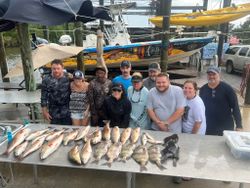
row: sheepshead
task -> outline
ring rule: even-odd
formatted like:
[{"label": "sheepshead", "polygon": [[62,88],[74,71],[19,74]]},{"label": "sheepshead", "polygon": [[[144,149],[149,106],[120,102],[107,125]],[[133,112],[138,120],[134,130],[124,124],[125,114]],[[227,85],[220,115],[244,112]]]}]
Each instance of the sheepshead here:
[{"label": "sheepshead", "polygon": [[136,144],[140,136],[140,127],[138,127],[134,129],[133,128],[130,139],[131,143],[135,144],[135,142]]},{"label": "sheepshead", "polygon": [[46,141],[48,141],[52,140],[62,134],[65,130],[66,129],[61,129],[63,130],[59,130],[51,132],[46,138]]},{"label": "sheepshead", "polygon": [[141,137],[141,143],[142,145],[146,145],[147,141],[147,137],[145,133],[143,133]]},{"label": "sheepshead", "polygon": [[96,128],[96,129],[93,133],[91,137],[91,142],[92,144],[96,144],[100,142],[101,142],[102,138],[102,133],[100,129],[98,128]]},{"label": "sheepshead", "polygon": [[121,136],[120,140],[122,144],[125,144],[130,137],[132,129],[129,127],[125,129],[124,129],[121,135]]},{"label": "sheepshead", "polygon": [[90,128],[89,124],[88,126],[84,127],[81,128],[78,133],[77,138],[76,136],[75,141],[77,141],[83,139],[88,133],[90,129]]},{"label": "sheepshead", "polygon": [[118,126],[114,126],[116,127],[113,127],[112,132],[111,138],[112,138],[113,143],[115,143],[119,142],[120,136],[120,130]]},{"label": "sheepshead", "polygon": [[156,164],[160,169],[161,170],[166,169],[161,163],[161,159],[162,157],[161,152],[159,146],[155,145],[151,145],[148,149],[149,159],[151,162],[156,163]]},{"label": "sheepshead", "polygon": [[82,165],[80,154],[78,145],[76,145],[68,152],[68,156],[71,161],[76,163],[80,165],[81,163]]},{"label": "sheepshead", "polygon": [[120,154],[121,161],[126,162],[128,159],[129,158],[131,157],[136,146],[135,144],[129,143],[130,144],[126,144],[122,145],[122,148]]},{"label": "sheepshead", "polygon": [[108,160],[107,164],[110,168],[112,163],[112,162],[119,157],[120,151],[121,153],[122,144],[119,142],[117,142],[113,144],[109,147],[107,154]]},{"label": "sheepshead", "polygon": [[40,148],[44,142],[46,137],[44,136],[45,137],[41,137],[41,138],[36,140],[35,142],[31,143],[30,147],[29,145],[28,147],[23,153],[20,157],[19,159],[21,160],[30,154],[34,152]]},{"label": "sheepshead", "polygon": [[17,146],[14,151],[14,155],[17,157],[18,157],[24,152],[28,145],[28,141],[24,141],[24,142]]},{"label": "sheepshead", "polygon": [[77,136],[78,135],[78,131],[79,130],[75,129],[74,130],[66,134],[66,135],[63,140],[63,144],[64,146],[68,145],[69,142],[74,140]]},{"label": "sheepshead", "polygon": [[40,157],[42,160],[46,158],[58,149],[61,144],[63,140],[64,135],[62,134],[57,137],[51,140],[42,146],[41,152],[40,153]]},{"label": "sheepshead", "polygon": [[16,134],[10,144],[8,144],[7,150],[2,154],[0,155],[9,155],[17,146],[21,144],[30,133],[31,131],[32,130],[28,128],[24,128],[22,129],[16,133]]},{"label": "sheepshead", "polygon": [[110,140],[111,135],[111,131],[110,127],[109,122],[107,123],[106,124],[103,129],[102,132],[102,136],[103,140],[108,141],[106,140]]},{"label": "sheepshead", "polygon": [[161,145],[165,142],[162,141],[159,141],[152,137],[149,133],[145,133],[145,134],[147,138],[147,142],[153,144],[157,144]]},{"label": "sheepshead", "polygon": [[139,145],[141,146],[137,146],[134,151],[132,156],[135,161],[140,164],[140,171],[147,170],[146,165],[149,159],[148,151],[146,147],[147,146]]},{"label": "sheepshead", "polygon": [[88,140],[83,147],[80,153],[80,157],[83,165],[84,164],[85,165],[89,160],[91,156],[92,152],[92,149],[90,140]]},{"label": "sheepshead", "polygon": [[30,141],[38,137],[43,134],[49,130],[49,128],[46,129],[35,131],[29,134],[29,136],[24,140]]},{"label": "sheepshead", "polygon": [[94,156],[95,160],[92,162],[94,162],[98,163],[101,158],[106,154],[111,143],[111,141],[109,140],[107,141],[103,141],[97,144],[97,145],[94,152]]}]

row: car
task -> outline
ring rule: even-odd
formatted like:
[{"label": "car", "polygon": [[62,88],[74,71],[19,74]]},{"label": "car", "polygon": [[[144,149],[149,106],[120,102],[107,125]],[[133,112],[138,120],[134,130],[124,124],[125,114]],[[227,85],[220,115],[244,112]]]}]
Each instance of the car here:
[{"label": "car", "polygon": [[245,65],[250,63],[250,45],[233,45],[235,46],[230,46],[225,53],[223,57],[223,61],[226,67],[226,72],[228,73],[239,72],[243,72]]}]

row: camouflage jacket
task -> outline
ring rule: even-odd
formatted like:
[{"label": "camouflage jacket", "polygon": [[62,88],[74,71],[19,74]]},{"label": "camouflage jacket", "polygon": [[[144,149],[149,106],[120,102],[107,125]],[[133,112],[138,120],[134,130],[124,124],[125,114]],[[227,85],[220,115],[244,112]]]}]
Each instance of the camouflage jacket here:
[{"label": "camouflage jacket", "polygon": [[110,90],[111,88],[112,82],[108,79],[103,83],[100,82],[95,79],[94,79],[90,82],[89,87],[89,99],[91,114],[93,115],[97,115],[99,110],[101,110],[104,100],[106,97],[106,96],[110,94]]},{"label": "camouflage jacket", "polygon": [[41,95],[41,106],[44,107],[48,107],[50,115],[54,118],[63,118],[67,116],[69,116],[69,110],[70,90],[70,83],[69,79],[65,76],[62,77],[58,79],[54,78],[52,75],[48,75],[48,76],[44,78],[42,82]]}]

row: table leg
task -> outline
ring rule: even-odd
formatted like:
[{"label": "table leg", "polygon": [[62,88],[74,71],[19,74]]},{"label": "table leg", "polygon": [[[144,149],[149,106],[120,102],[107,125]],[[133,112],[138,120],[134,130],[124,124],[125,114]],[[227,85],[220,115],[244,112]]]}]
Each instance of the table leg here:
[{"label": "table leg", "polygon": [[37,184],[38,184],[38,178],[37,165],[33,165],[33,169],[34,183]]},{"label": "table leg", "polygon": [[135,188],[136,180],[136,174],[135,173],[127,172],[126,173],[126,180],[127,188]]},{"label": "table leg", "polygon": [[12,165],[13,164],[9,163],[9,167],[11,179],[12,184],[14,181],[14,176],[13,172]]},{"label": "table leg", "polygon": [[33,123],[35,123],[35,115],[34,108],[33,104],[30,104],[31,118]]},{"label": "table leg", "polygon": [[244,188],[244,183],[240,183],[239,186],[239,188]]}]

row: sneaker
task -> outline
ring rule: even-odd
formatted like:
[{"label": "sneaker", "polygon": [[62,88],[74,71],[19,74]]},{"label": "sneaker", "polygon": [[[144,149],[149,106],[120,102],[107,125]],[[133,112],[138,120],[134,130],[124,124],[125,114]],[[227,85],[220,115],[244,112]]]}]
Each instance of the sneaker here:
[{"label": "sneaker", "polygon": [[180,177],[173,177],[172,182],[176,184],[180,184],[182,182],[182,178]]}]

